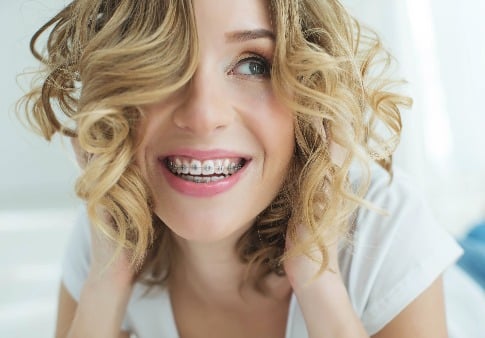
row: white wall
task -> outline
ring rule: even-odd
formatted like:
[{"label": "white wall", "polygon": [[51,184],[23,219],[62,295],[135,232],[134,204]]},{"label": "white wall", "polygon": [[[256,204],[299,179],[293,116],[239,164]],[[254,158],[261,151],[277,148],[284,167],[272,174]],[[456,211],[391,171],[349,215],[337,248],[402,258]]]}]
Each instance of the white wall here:
[{"label": "white wall", "polygon": [[0,31],[2,44],[0,56],[0,161],[0,210],[11,209],[20,209],[28,207],[65,206],[77,203],[72,187],[76,174],[76,168],[68,147],[63,147],[58,137],[50,145],[21,125],[15,114],[15,102],[23,94],[20,84],[26,89],[30,81],[29,76],[17,78],[19,73],[37,68],[37,64],[31,56],[28,50],[30,38],[37,28],[51,17],[57,9],[61,9],[65,1],[57,0],[40,0],[32,1],[23,0],[19,1],[0,1]]}]

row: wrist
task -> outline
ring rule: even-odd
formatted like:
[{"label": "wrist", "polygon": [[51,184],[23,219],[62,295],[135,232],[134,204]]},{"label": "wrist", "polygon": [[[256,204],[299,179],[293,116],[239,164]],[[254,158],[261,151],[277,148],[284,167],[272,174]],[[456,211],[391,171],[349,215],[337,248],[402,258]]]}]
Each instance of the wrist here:
[{"label": "wrist", "polygon": [[320,302],[331,303],[337,298],[348,298],[347,290],[342,280],[340,274],[330,271],[326,271],[319,275],[309,279],[304,282],[302,281],[292,286],[296,297],[302,301],[311,300],[317,297]]},{"label": "wrist", "polygon": [[295,294],[299,294],[303,295],[307,293],[311,293],[317,290],[320,292],[327,290],[332,293],[332,289],[337,287],[346,290],[339,269],[328,269],[320,273],[315,269],[312,271],[304,270],[303,273],[299,271],[293,271],[293,273],[288,275],[288,278]]},{"label": "wrist", "polygon": [[125,255],[124,254],[120,254],[117,256],[112,257],[111,261],[103,260],[100,262],[94,260],[91,264],[87,278],[90,283],[102,285],[106,283],[113,286],[118,286],[124,288],[132,284],[135,278],[135,271]]},{"label": "wrist", "polygon": [[88,337],[97,338],[118,337],[132,290],[132,284],[124,281],[116,280],[111,280],[107,278],[99,278],[99,274],[91,275],[86,280],[81,291],[81,293],[75,316],[70,329],[68,337]]},{"label": "wrist", "polygon": [[83,288],[87,292],[91,292],[101,294],[111,295],[111,297],[115,297],[119,295],[130,294],[134,281],[133,273],[127,269],[114,269],[107,268],[103,269],[90,269]]},{"label": "wrist", "polygon": [[303,314],[310,337],[368,337],[362,324],[352,305],[349,295],[340,274],[327,271],[309,282],[299,286],[293,290],[297,299]]}]

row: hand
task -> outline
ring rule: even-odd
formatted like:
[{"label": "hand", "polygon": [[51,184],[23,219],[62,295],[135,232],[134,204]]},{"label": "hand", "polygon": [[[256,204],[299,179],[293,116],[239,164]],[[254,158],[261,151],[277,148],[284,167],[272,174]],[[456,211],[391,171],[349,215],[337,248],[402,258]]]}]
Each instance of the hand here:
[{"label": "hand", "polygon": [[[286,273],[302,311],[310,338],[333,337],[369,337],[353,308],[341,275],[338,263],[338,246],[339,238],[328,241],[327,247],[328,251],[328,265],[324,271],[320,271],[323,257],[320,249],[315,244],[310,251],[312,259],[303,254],[287,259],[284,264]],[[292,248],[297,242],[308,242],[312,235],[305,227],[300,226],[293,242],[287,240],[287,249]]]},{"label": "hand", "polygon": [[[334,239],[327,244],[328,264],[324,271],[320,271],[323,258],[321,250],[314,243],[310,250],[311,258],[302,253],[297,256],[288,258],[284,263],[285,272],[295,292],[302,290],[309,286],[314,282],[320,279],[332,276],[337,279],[341,280],[341,276],[338,261],[338,239]],[[300,226],[296,229],[296,234],[293,242],[287,239],[286,250],[289,250],[295,247],[296,243],[308,243],[311,238],[311,235],[308,228]],[[286,237],[291,239],[291,236]]]},{"label": "hand", "polygon": [[[91,267],[89,277],[92,278],[106,276],[117,276],[123,279],[131,279],[134,274],[133,269],[131,269],[127,253],[123,250],[120,250],[114,242],[105,234],[91,223],[90,227],[91,233]],[[76,137],[71,137],[71,144],[75,154],[77,162],[83,170],[91,158],[92,155],[83,150],[79,144],[79,139]],[[112,220],[108,212],[99,208],[96,212],[96,217],[102,222],[106,224],[111,224]]]},{"label": "hand", "polygon": [[[135,270],[129,259],[129,254],[126,249],[120,248],[116,242],[110,238],[97,227],[91,224],[91,264],[88,279],[91,281],[104,281],[112,285],[118,285],[122,287],[132,284],[135,274]],[[107,212],[98,207],[97,213],[104,223],[108,224],[112,223],[111,218]]]},{"label": "hand", "polygon": [[[102,278],[108,280],[112,278],[123,283],[131,282],[134,275],[134,271],[129,261],[128,253],[124,250],[117,247],[117,244],[98,228],[91,224],[91,267],[88,279],[98,279]],[[71,142],[78,164],[83,170],[91,158],[89,154],[82,150],[77,137],[72,137]],[[106,224],[111,224],[112,220],[108,212],[98,207],[96,214],[100,221]]]},{"label": "hand", "polygon": [[[89,272],[82,289],[74,317],[69,330],[68,337],[87,337],[96,338],[119,337],[122,323],[131,294],[133,283],[133,273],[124,250],[115,256],[117,250],[115,244],[94,226],[91,226],[91,263]],[[106,212],[103,217],[108,217]]]},{"label": "hand", "polygon": [[[91,245],[91,265],[83,287],[74,318],[69,331],[69,337],[90,337],[94,338],[119,337],[120,327],[123,320],[130,297],[134,281],[135,271],[129,259],[129,254],[125,249],[119,248],[115,240],[111,239],[97,224],[114,225],[112,218],[105,208],[99,207],[90,212],[91,223],[90,227]],[[82,150],[76,137],[71,139],[72,145],[79,165],[83,170],[90,160],[89,154]]]}]

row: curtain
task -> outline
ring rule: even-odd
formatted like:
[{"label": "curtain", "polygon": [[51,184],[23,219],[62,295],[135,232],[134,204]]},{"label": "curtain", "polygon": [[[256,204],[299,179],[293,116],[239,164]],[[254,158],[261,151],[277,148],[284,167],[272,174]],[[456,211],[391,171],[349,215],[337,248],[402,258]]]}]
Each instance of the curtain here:
[{"label": "curtain", "polygon": [[379,34],[397,61],[398,67],[395,74],[408,82],[404,89],[414,98],[413,109],[403,112],[403,138],[395,158],[396,164],[412,175],[420,188],[424,192],[438,219],[455,235],[460,236],[474,223],[485,216],[485,110],[482,101],[485,96],[484,76],[485,72],[485,2],[481,0],[467,0],[458,4],[451,0],[343,0],[351,13]]}]

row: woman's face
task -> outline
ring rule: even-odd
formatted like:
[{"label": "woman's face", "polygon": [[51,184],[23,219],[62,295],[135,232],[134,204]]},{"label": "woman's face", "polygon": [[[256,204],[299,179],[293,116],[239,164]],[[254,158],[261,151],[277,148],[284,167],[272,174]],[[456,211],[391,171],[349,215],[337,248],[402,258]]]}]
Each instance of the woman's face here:
[{"label": "woman's face", "polygon": [[277,194],[285,178],[294,148],[293,115],[276,100],[271,87],[270,70],[275,43],[266,0],[236,0],[230,1],[194,0],[200,52],[199,64],[190,84],[170,98],[142,107],[146,114],[138,132],[140,144],[136,156],[136,160],[151,190],[154,201],[154,212],[179,236],[189,241],[208,242],[220,240],[246,231],[260,212],[265,209]]}]

